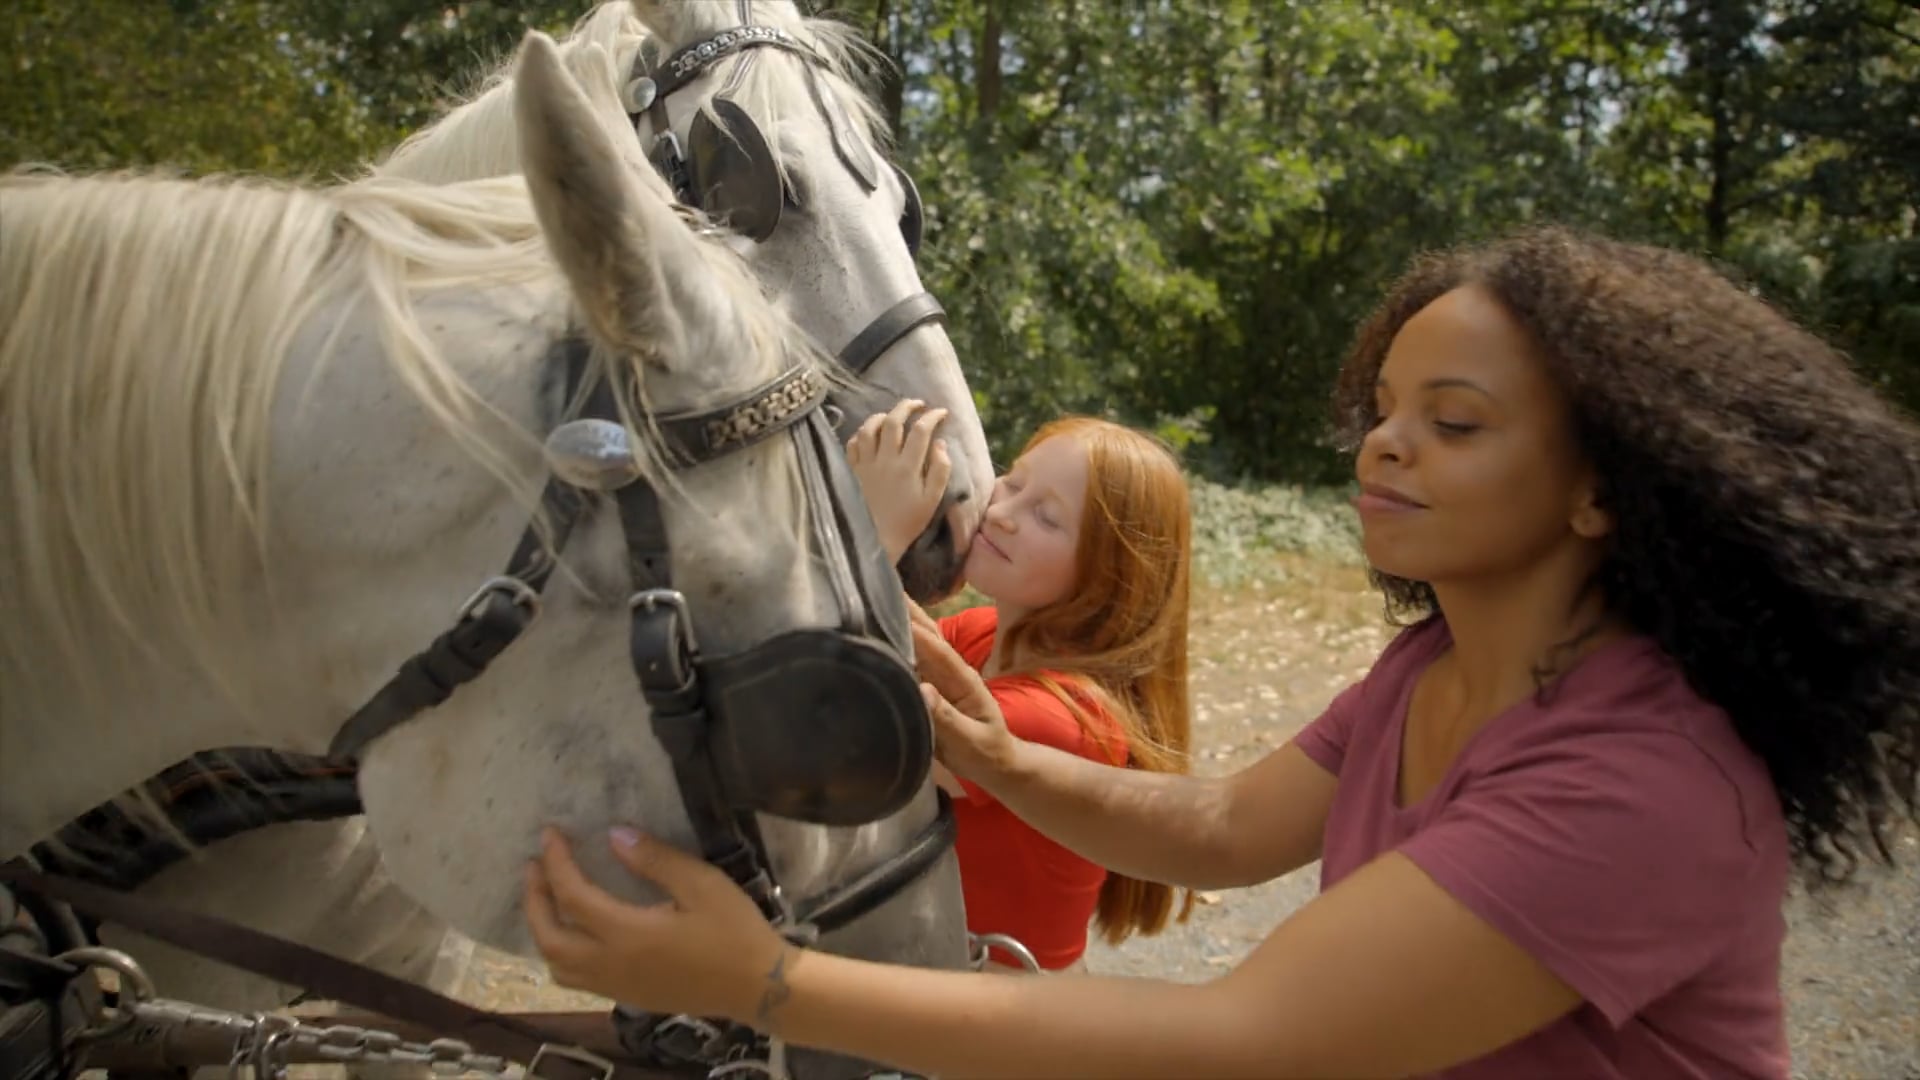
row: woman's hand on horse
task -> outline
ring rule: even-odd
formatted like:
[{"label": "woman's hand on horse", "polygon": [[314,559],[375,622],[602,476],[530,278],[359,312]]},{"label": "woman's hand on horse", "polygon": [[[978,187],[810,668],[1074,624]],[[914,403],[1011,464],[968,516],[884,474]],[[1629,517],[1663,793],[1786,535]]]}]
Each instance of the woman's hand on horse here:
[{"label": "woman's hand on horse", "polygon": [[930,767],[930,778],[937,787],[955,799],[970,799],[971,795],[959,779],[939,761],[935,760]]},{"label": "woman's hand on horse", "polygon": [[923,628],[936,634],[939,633],[938,622],[910,596],[906,596],[903,591],[910,622],[914,626]]},{"label": "woman's hand on horse", "polygon": [[528,864],[524,893],[526,918],[535,941],[557,985],[597,994],[650,1011],[749,1018],[770,970],[795,961],[794,948],[774,932],[751,899],[718,869],[655,839],[624,829],[614,829],[607,840],[616,859],[635,875],[659,885],[671,902],[645,907],[628,904],[594,885],[581,871],[566,839],[550,828],[543,833],[541,857]]},{"label": "woman's hand on horse", "polygon": [[915,620],[912,627],[917,674],[922,681],[922,693],[934,722],[938,758],[954,775],[987,786],[1011,769],[1018,744],[1006,726],[1001,710],[978,672],[956,653],[935,627]]},{"label": "woman's hand on horse", "polygon": [[927,527],[943,498],[953,468],[944,442],[935,441],[934,431],[948,414],[946,409],[929,409],[909,425],[908,420],[924,403],[907,398],[888,412],[870,416],[846,443],[847,458],[859,482],[878,533],[891,562],[897,562],[918,535]]}]

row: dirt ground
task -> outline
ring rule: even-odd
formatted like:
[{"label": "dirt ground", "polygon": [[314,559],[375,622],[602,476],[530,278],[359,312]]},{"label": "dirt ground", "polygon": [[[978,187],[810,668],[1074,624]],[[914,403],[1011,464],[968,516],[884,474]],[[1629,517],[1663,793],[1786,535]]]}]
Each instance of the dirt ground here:
[{"label": "dirt ground", "polygon": [[[1206,591],[1196,602],[1191,638],[1197,771],[1214,775],[1241,768],[1282,743],[1319,712],[1339,690],[1362,675],[1389,638],[1378,601],[1358,568],[1301,558],[1283,562],[1273,582],[1239,589]],[[1829,912],[1818,911],[1797,895],[1789,907],[1790,933],[1783,972],[1796,1077],[1920,1080],[1920,842],[1910,835],[1902,840],[1903,874],[1871,880],[1872,888],[1841,898]],[[1237,963],[1278,923],[1314,896],[1318,879],[1317,864],[1257,888],[1203,895],[1191,921],[1154,938],[1136,939],[1114,949],[1095,943],[1087,963],[1096,972],[1196,982],[1217,976]],[[596,1008],[597,1001],[546,986],[536,967],[484,951],[477,957],[461,996],[505,1009]]]}]

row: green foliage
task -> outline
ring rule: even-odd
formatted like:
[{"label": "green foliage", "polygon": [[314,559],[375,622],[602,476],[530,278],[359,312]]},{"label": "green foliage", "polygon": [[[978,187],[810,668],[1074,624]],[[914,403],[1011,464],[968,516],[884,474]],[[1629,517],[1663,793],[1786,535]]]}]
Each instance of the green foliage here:
[{"label": "green foliage", "polygon": [[1817,311],[1822,321],[1842,338],[1861,343],[1854,359],[1885,392],[1920,412],[1920,326],[1920,239],[1903,238],[1855,243],[1837,252],[1822,282]]},{"label": "green foliage", "polygon": [[529,26],[562,33],[584,8],[575,0],[504,5],[418,0],[98,0],[84,4],[16,0],[0,7],[0,27],[17,46],[10,62],[0,66],[0,95],[6,123],[0,129],[0,163],[45,162],[76,170],[161,165],[194,174],[237,171],[327,179],[352,173],[418,126],[510,50]]},{"label": "green foliage", "polygon": [[1910,255],[1920,198],[1920,146],[1910,120],[1920,109],[1920,11],[1899,0],[1668,0],[1651,4],[1554,0],[1280,3],[1012,3],[1005,0],[870,0],[855,14],[882,34],[908,71],[901,137],[911,168],[934,174],[948,213],[930,233],[929,282],[957,311],[955,330],[998,447],[1010,451],[1038,421],[1070,408],[1160,427],[1168,416],[1204,419],[1187,459],[1207,473],[1336,482],[1347,469],[1324,441],[1326,391],[1356,324],[1415,253],[1545,217],[1711,254],[1838,339],[1888,391],[1920,405],[1911,315],[1920,297]]},{"label": "green foliage", "polygon": [[[1920,410],[1920,5],[1908,0],[802,0],[857,25],[896,62],[878,87],[930,213],[922,276],[944,303],[998,456],[1009,456],[1038,424],[1067,410],[1106,415],[1160,431],[1198,473],[1316,484],[1345,481],[1348,469],[1325,442],[1328,386],[1357,323],[1415,253],[1541,219],[1565,220],[1711,255],[1833,338],[1890,394]],[[591,1],[317,0],[15,0],[0,10],[16,52],[0,72],[0,159],[93,168],[163,163],[194,172],[237,170],[324,177],[349,173],[425,122],[534,26],[562,33]]]},{"label": "green foliage", "polygon": [[[1288,484],[1220,483],[1190,475],[1193,516],[1193,576],[1196,589],[1234,589],[1286,579],[1290,565],[1284,556],[1307,556],[1318,561],[1354,565],[1363,564],[1358,518],[1348,501],[1351,492],[1345,488],[1307,487]],[[936,617],[992,602],[970,587],[964,587],[957,595],[929,609]]]},{"label": "green foliage", "polygon": [[0,7],[0,25],[16,49],[0,70],[0,102],[5,102],[5,125],[0,127],[0,163],[46,162],[74,170],[164,165],[194,173],[243,171],[290,175],[330,173],[396,137],[397,132],[370,123],[364,108],[339,86],[317,77],[318,53],[282,31],[277,4],[262,2],[169,5],[148,0],[108,0],[84,5],[43,0],[18,0]]},{"label": "green foliage", "polygon": [[464,95],[478,78],[508,55],[529,28],[537,28],[559,36],[590,6],[578,0],[517,0],[513,3],[453,2],[446,0],[284,0],[278,5],[289,30],[315,43],[325,58],[324,73],[353,89],[372,120],[390,131],[408,132],[430,121],[449,97]]},{"label": "green foliage", "polygon": [[1231,587],[1267,579],[1278,570],[1274,555],[1309,555],[1325,561],[1362,563],[1358,518],[1348,502],[1348,489],[1289,485],[1221,484],[1194,477],[1192,484],[1195,579],[1205,585]]}]

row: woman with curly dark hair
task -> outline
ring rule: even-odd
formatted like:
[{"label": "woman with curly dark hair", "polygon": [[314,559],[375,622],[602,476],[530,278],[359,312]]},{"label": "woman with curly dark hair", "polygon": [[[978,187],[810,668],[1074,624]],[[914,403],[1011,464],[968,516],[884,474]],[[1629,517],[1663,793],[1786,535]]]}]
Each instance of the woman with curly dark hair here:
[{"label": "woman with curly dark hair", "polygon": [[785,1038],[941,1075],[1022,1076],[1788,1077],[1780,977],[1784,898],[1794,861],[1817,883],[1847,877],[1863,856],[1886,858],[1896,816],[1920,817],[1920,429],[1865,387],[1834,350],[1693,258],[1552,228],[1421,259],[1361,330],[1335,391],[1339,422],[1355,455],[1365,551],[1393,612],[1413,618],[1368,673],[1286,746],[1240,773],[1219,779],[1120,771],[1010,737],[976,675],[923,623],[915,638],[946,765],[1067,848],[1132,877],[1200,888],[1254,884],[1322,859],[1322,894],[1278,927],[1237,969],[1201,986],[1082,976],[1027,980],[889,968],[785,944],[717,870],[623,831],[613,849],[678,903],[633,909],[586,884],[556,836],[529,875],[529,919],[558,979],[649,1008],[729,1015]]}]

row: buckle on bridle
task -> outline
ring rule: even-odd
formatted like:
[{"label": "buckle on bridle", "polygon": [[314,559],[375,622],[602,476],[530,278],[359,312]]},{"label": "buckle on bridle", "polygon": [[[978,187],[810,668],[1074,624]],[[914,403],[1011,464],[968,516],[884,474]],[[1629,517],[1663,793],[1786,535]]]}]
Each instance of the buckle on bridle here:
[{"label": "buckle on bridle", "polygon": [[677,619],[676,634],[681,637],[690,653],[697,653],[697,643],[694,637],[689,606],[683,594],[672,588],[651,588],[638,591],[631,595],[628,602],[630,612],[635,615],[651,614],[662,609],[669,609]]},{"label": "buckle on bridle", "polygon": [[684,619],[689,618],[689,607],[683,595],[677,590],[669,588],[650,588],[635,592],[629,599],[629,609],[634,612],[649,611],[662,607],[672,608]]},{"label": "buckle on bridle", "polygon": [[463,621],[476,617],[489,599],[496,594],[506,597],[514,606],[526,612],[530,618],[539,614],[540,595],[531,585],[516,577],[504,575],[487,579],[457,610],[457,618]]},{"label": "buckle on bridle", "polygon": [[[609,1060],[577,1046],[557,1046],[553,1044],[542,1044],[525,1067],[526,1077],[542,1080],[611,1080],[616,1066]],[[564,1060],[593,1070],[584,1077],[571,1071],[561,1074],[551,1075],[540,1072],[541,1063],[549,1058]]]}]

